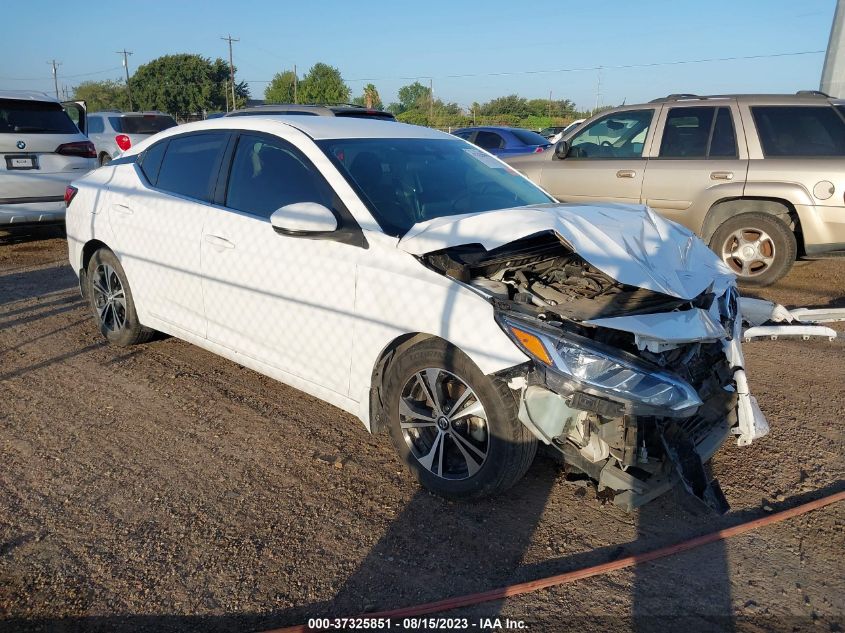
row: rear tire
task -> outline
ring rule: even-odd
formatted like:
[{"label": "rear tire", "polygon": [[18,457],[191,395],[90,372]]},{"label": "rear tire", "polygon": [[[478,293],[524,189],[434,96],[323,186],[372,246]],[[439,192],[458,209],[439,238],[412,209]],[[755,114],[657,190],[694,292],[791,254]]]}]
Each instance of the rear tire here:
[{"label": "rear tire", "polygon": [[109,249],[101,248],[92,255],[87,268],[87,294],[93,314],[104,337],[112,344],[118,346],[127,346],[148,341],[153,336],[154,331],[141,325],[138,318],[130,288],[124,271],[117,257]]},{"label": "rear tire", "polygon": [[794,234],[787,225],[776,216],[761,212],[749,212],[737,215],[729,219],[717,228],[710,242],[710,247],[728,266],[737,276],[739,282],[748,286],[767,286],[773,284],[788,273],[795,261],[797,254],[797,242]]},{"label": "rear tire", "polygon": [[99,158],[99,165],[102,166],[109,164],[112,160],[112,157],[106,153],[102,153]]},{"label": "rear tire", "polygon": [[511,391],[504,382],[487,376],[461,351],[441,339],[431,338],[405,351],[388,366],[384,398],[386,419],[392,444],[417,480],[431,492],[449,499],[479,498],[501,493],[520,480],[531,465],[537,449],[537,441],[518,419],[517,403]]}]

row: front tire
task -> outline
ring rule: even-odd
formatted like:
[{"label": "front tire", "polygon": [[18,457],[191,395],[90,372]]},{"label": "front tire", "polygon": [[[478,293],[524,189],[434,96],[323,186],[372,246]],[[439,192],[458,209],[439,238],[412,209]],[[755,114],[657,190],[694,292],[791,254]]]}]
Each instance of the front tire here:
[{"label": "front tire", "polygon": [[104,337],[112,344],[118,346],[127,346],[148,341],[155,332],[143,326],[138,319],[132,294],[124,271],[117,257],[109,249],[100,249],[92,255],[87,268],[88,298],[94,316]]},{"label": "front tire", "polygon": [[760,212],[749,212],[734,216],[719,226],[713,235],[710,244],[711,249],[726,263],[737,276],[739,282],[749,286],[767,286],[773,284],[787,274],[795,261],[797,253],[797,242],[794,234],[786,224],[773,215]]},{"label": "front tire", "polygon": [[390,364],[385,389],[385,410],[392,444],[422,486],[438,495],[452,499],[478,498],[501,493],[521,479],[531,464],[537,449],[537,441],[518,420],[516,400],[504,381],[489,378],[461,351],[440,339],[432,338],[412,347]]}]

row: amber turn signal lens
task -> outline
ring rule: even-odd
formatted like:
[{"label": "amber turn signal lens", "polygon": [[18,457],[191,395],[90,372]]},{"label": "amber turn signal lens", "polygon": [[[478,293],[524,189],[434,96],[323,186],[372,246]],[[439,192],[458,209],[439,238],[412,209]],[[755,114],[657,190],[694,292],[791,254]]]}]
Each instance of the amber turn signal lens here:
[{"label": "amber turn signal lens", "polygon": [[511,331],[523,347],[533,356],[547,365],[552,366],[553,362],[541,340],[535,335],[512,326],[509,327]]}]

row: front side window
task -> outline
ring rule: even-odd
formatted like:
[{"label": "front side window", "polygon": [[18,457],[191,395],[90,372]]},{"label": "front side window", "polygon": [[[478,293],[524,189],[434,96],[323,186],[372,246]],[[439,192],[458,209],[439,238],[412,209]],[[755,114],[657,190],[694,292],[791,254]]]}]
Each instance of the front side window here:
[{"label": "front side window", "polygon": [[493,149],[499,149],[504,147],[504,139],[499,135],[495,133],[487,131],[478,131],[474,143],[480,147],[488,150]]},{"label": "front side window", "polygon": [[680,158],[697,159],[737,157],[735,134],[730,109],[725,107],[676,107],[670,109],[667,116],[662,138],[659,157],[664,158]]},{"label": "front side window", "polygon": [[89,116],[87,121],[88,125],[88,133],[93,134],[104,133],[104,123],[102,118],[97,116]]},{"label": "front side window", "polygon": [[500,209],[550,203],[555,201],[511,168],[481,151],[459,140],[406,138],[402,139],[345,139],[321,141],[317,143],[356,190],[386,234],[398,237],[404,235],[414,224],[435,218]]},{"label": "front side window", "polygon": [[58,134],[78,134],[79,130],[60,104],[52,102],[32,101],[9,99],[0,99],[0,134]]},{"label": "front side window", "polygon": [[572,138],[569,157],[592,159],[617,159],[640,158],[643,154],[645,141],[655,110],[649,109],[613,113],[597,120],[585,127]]},{"label": "front side window", "polygon": [[832,106],[753,106],[751,110],[765,157],[812,157],[845,156],[845,123]]},{"label": "front side window", "polygon": [[170,139],[159,170],[156,186],[160,189],[192,198],[206,201],[210,199],[209,191],[212,179],[216,177],[215,167],[228,138],[226,133],[213,132],[187,135]]},{"label": "front side window", "polygon": [[302,202],[315,202],[331,208],[333,194],[331,189],[313,165],[297,150],[283,141],[260,136],[242,134],[239,139],[231,167],[225,203],[227,207],[267,218],[275,211],[285,205]]}]

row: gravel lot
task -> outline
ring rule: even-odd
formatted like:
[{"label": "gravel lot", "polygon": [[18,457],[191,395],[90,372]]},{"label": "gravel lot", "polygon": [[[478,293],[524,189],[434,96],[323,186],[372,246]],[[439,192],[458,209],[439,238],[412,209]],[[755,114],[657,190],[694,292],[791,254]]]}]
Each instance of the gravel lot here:
[{"label": "gravel lot", "polygon": [[[715,457],[714,468],[733,510],[726,517],[714,517],[680,492],[673,492],[631,515],[600,502],[586,481],[570,481],[551,459],[538,458],[525,480],[499,499],[463,504],[446,503],[421,491],[404,472],[385,436],[370,436],[351,415],[174,338],[162,338],[131,350],[106,347],[79,296],[61,237],[0,239],[0,630],[161,630],[246,631],[300,623],[313,616],[339,616],[420,603],[557,573],[669,544],[845,488],[845,337],[833,342],[764,341],[746,345],[751,386],[771,424],[772,434],[746,449],[727,444]],[[529,630],[841,631],[845,626],[845,503],[729,540],[638,567],[533,594],[444,614],[457,617],[508,617],[523,620]],[[845,259],[803,263],[779,284],[758,294],[793,306],[845,306]]]}]

